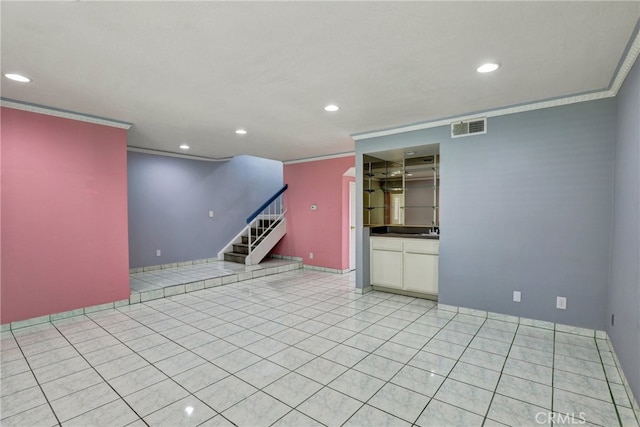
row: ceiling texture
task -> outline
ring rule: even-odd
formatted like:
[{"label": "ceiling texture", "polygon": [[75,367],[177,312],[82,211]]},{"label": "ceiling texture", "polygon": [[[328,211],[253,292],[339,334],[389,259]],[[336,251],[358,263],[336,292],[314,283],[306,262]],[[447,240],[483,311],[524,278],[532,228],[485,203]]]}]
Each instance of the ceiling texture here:
[{"label": "ceiling texture", "polygon": [[[32,83],[20,84],[2,77],[1,94],[4,100],[13,100],[131,123],[128,146],[184,154],[178,147],[184,142],[191,147],[187,154],[217,159],[246,154],[285,161],[354,151],[353,134],[389,128],[609,89],[637,31],[640,15],[640,1],[498,2],[354,2],[304,1],[282,2],[130,2],[108,1],[1,2],[1,73],[17,72],[32,78]],[[497,62],[501,68],[490,74],[476,73],[477,66],[488,61]],[[331,113],[323,110],[326,104],[338,104],[341,110]],[[246,135],[234,134],[239,127],[248,130]]]}]

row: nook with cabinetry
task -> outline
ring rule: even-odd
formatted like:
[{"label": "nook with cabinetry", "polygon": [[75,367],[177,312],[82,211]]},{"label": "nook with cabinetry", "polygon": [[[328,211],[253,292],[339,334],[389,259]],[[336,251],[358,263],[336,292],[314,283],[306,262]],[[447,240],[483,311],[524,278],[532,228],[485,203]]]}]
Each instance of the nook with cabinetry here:
[{"label": "nook with cabinetry", "polygon": [[438,296],[439,224],[440,177],[439,170],[439,145],[435,145],[367,154],[363,158],[363,225],[370,228],[370,285],[375,289],[434,299]]},{"label": "nook with cabinetry", "polygon": [[375,289],[403,291],[410,294],[417,293],[424,297],[436,297],[438,293],[438,271],[439,243],[438,239],[408,238],[374,236],[370,238],[371,282]]}]

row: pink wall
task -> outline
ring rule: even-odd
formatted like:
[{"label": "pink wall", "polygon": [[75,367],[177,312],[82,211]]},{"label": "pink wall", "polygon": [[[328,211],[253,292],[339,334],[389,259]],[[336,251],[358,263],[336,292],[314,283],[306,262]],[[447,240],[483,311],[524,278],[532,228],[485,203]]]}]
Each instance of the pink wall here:
[{"label": "pink wall", "polygon": [[[353,179],[342,176],[351,167],[355,166],[355,155],[339,158],[284,165],[284,182],[290,186],[285,194],[285,205],[287,209],[287,233],[274,250],[273,254],[301,257],[305,265],[309,265],[343,270],[349,267],[349,249],[348,244],[349,222],[348,214],[349,204],[349,189],[348,182]],[[316,212],[309,209],[312,204],[318,205]],[[309,258],[310,251],[314,253],[314,259]]]},{"label": "pink wall", "polygon": [[6,108],[1,108],[1,172],[2,176],[1,199],[1,324],[129,298],[127,214],[126,130]]}]

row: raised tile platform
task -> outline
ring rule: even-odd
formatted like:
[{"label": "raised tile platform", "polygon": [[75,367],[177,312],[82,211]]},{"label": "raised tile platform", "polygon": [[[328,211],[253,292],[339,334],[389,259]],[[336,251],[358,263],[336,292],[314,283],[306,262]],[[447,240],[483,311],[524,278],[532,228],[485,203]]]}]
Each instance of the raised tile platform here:
[{"label": "raised tile platform", "polygon": [[13,330],[67,318],[125,306],[200,290],[290,271],[302,268],[302,261],[295,259],[278,259],[270,258],[257,265],[250,266],[213,259],[190,262],[170,264],[137,269],[132,269],[130,276],[131,296],[127,299],[78,309],[0,325],[0,331]]}]

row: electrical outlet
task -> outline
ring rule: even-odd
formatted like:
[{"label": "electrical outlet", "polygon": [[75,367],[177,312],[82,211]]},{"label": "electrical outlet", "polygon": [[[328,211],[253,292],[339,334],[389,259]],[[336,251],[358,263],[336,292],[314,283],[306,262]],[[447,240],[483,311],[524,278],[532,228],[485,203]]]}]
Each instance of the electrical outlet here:
[{"label": "electrical outlet", "polygon": [[156,251],[156,256],[159,257],[161,256],[161,250],[159,249],[157,250]]},{"label": "electrical outlet", "polygon": [[521,292],[519,291],[513,291],[513,301],[516,302],[521,302]]},{"label": "electrical outlet", "polygon": [[314,258],[314,256],[313,252],[310,252],[309,254],[309,258],[312,259]]},{"label": "electrical outlet", "polygon": [[213,218],[214,217],[214,213],[211,209],[208,214],[209,216],[209,218]]},{"label": "electrical outlet", "polygon": [[565,297],[558,296],[557,299],[556,308],[559,309],[566,310],[567,306],[567,298]]}]

